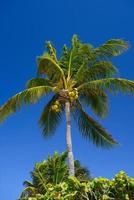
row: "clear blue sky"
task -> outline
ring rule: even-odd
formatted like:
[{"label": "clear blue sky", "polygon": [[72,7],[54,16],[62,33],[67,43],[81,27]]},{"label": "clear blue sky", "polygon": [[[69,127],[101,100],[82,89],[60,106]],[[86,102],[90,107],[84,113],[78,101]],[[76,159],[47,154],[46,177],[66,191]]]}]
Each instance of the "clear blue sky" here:
[{"label": "clear blue sky", "polygon": [[[25,82],[36,75],[36,57],[43,52],[45,40],[51,40],[59,50],[64,43],[68,43],[73,33],[77,33],[83,41],[92,43],[95,47],[111,38],[122,38],[127,40],[131,43],[131,47],[129,51],[121,56],[114,59],[114,63],[118,66],[121,76],[125,78],[134,79],[134,66],[133,62],[134,54],[134,21],[134,4],[133,0],[82,0],[24,0],[0,0],[0,104],[4,103],[11,96],[25,88]],[[46,159],[48,154],[52,154],[56,150],[61,152],[66,148],[65,139],[65,126],[64,119],[58,130],[56,135],[48,140],[44,140],[39,129],[37,122],[45,100],[36,105],[26,107],[16,114],[8,118],[5,123],[0,126],[0,200],[15,200],[18,196],[23,188],[23,181],[30,178],[29,172],[33,169],[34,163]],[[134,161],[133,157],[134,149],[134,97],[119,95],[120,96],[110,97],[110,112],[106,119],[100,121],[113,135],[121,145],[111,150],[104,150],[98,149],[82,139],[78,132],[77,128],[73,125],[73,145],[75,157],[91,170],[93,176],[103,176],[111,178],[120,170],[125,170],[130,176],[134,176]]]}]

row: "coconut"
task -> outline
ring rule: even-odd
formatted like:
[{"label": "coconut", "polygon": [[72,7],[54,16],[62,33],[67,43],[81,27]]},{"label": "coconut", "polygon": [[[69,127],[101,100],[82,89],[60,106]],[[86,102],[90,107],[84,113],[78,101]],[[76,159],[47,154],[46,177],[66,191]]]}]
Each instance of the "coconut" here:
[{"label": "coconut", "polygon": [[78,99],[78,95],[76,93],[75,98],[76,99]]},{"label": "coconut", "polygon": [[60,105],[60,103],[58,100],[56,101],[55,102],[56,105]]},{"label": "coconut", "polygon": [[75,95],[75,92],[73,91],[71,92],[69,92],[69,96],[72,97],[76,96]]},{"label": "coconut", "polygon": [[72,92],[69,92],[69,96],[71,97],[72,96]]},{"label": "coconut", "polygon": [[54,104],[56,105],[53,105],[54,110],[55,109],[58,109],[58,105]]},{"label": "coconut", "polygon": [[61,110],[59,109],[54,110],[57,112],[58,112]]},{"label": "coconut", "polygon": [[78,95],[78,91],[74,91],[76,92],[74,93]]},{"label": "coconut", "polygon": [[54,105],[52,105],[51,108],[54,112],[55,109],[54,108]]}]

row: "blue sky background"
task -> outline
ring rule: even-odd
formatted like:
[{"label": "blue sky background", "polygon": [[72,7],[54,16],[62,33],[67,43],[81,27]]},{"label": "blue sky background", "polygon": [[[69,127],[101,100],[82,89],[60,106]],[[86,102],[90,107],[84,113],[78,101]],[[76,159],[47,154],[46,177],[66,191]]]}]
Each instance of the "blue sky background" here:
[{"label": "blue sky background", "polygon": [[[0,0],[0,104],[2,104],[11,96],[25,88],[25,82],[36,75],[36,56],[43,53],[45,40],[52,40],[59,51],[64,43],[68,44],[73,33],[77,33],[80,37],[82,41],[89,42],[96,46],[111,38],[122,38],[128,40],[131,44],[130,50],[123,55],[114,59],[114,63],[118,66],[121,76],[125,78],[134,79],[134,66],[133,62],[134,54],[134,25],[133,21],[134,17],[134,0],[83,0],[26,0]],[[47,158],[48,154],[52,154],[56,150],[61,152],[66,148],[65,139],[65,126],[64,119],[58,130],[56,136],[44,141],[37,123],[46,98],[36,105],[23,108],[20,112],[8,118],[0,127],[0,199],[5,200],[15,200],[18,196],[23,188],[23,181],[30,178],[29,172],[33,169],[34,163]],[[82,139],[75,125],[73,125],[73,145],[75,158],[80,160],[82,164],[89,168],[93,176],[103,176],[111,178],[120,170],[125,170],[129,176],[134,176],[134,161],[133,157],[134,149],[134,97],[119,95],[120,96],[110,97],[110,112],[106,119],[100,121],[113,135],[119,141],[120,145],[112,150],[102,150],[95,147]]]}]

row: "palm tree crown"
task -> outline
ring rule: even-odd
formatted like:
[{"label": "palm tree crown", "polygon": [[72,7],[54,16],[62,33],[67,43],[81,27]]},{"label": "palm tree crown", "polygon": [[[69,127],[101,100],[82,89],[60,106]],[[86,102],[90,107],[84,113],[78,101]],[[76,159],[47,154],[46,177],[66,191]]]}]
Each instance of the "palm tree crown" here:
[{"label": "palm tree crown", "polygon": [[[92,141],[96,145],[102,147],[108,148],[118,143],[113,138],[101,125],[85,112],[84,107],[89,107],[98,117],[104,117],[108,111],[108,99],[107,92],[111,92],[115,93],[121,91],[121,92],[133,94],[134,92],[134,82],[129,80],[118,78],[118,69],[111,63],[111,58],[119,55],[128,49],[128,44],[126,41],[119,39],[111,39],[104,44],[96,48],[89,44],[81,42],[75,34],[72,38],[70,48],[64,45],[62,51],[61,56],[57,58],[56,50],[50,41],[46,43],[46,52],[42,56],[38,57],[38,76],[32,79],[27,82],[27,89],[17,94],[8,100],[0,109],[0,121],[3,121],[6,117],[15,112],[25,104],[35,103],[42,97],[50,93],[52,94],[51,100],[44,106],[43,111],[39,120],[39,123],[42,128],[45,137],[55,133],[57,127],[61,121],[62,114],[65,110],[71,112],[74,119],[77,123],[80,131],[83,137]],[[70,116],[68,119],[68,126],[70,123]]]}]

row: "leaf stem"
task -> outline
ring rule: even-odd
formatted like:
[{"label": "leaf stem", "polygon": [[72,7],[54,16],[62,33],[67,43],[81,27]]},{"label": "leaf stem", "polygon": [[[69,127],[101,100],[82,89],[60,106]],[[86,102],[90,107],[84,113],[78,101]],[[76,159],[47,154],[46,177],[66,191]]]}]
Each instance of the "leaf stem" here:
[{"label": "leaf stem", "polygon": [[71,64],[72,60],[73,50],[71,50],[69,61],[68,72],[67,82],[70,78],[71,70]]}]

